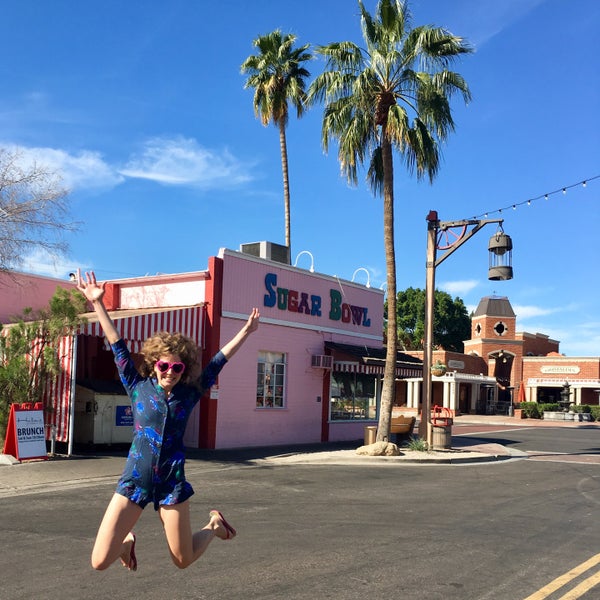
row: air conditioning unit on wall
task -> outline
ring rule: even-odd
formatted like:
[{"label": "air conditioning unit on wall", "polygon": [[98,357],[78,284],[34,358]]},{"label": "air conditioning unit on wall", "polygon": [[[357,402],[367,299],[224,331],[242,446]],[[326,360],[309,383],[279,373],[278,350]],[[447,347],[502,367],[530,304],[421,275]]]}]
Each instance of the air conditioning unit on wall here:
[{"label": "air conditioning unit on wall", "polygon": [[333,357],[329,355],[312,355],[311,366],[315,368],[331,369],[333,362]]},{"label": "air conditioning unit on wall", "polygon": [[291,264],[290,248],[287,246],[265,241],[241,244],[240,249],[241,252],[249,255],[277,262],[289,265]]}]

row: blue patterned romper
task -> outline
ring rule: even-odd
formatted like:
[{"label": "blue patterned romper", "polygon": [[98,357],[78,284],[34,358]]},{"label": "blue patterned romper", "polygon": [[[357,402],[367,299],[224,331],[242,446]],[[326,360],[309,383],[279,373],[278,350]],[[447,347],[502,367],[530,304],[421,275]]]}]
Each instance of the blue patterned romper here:
[{"label": "blue patterned romper", "polygon": [[203,394],[214,384],[217,376],[227,361],[220,351],[213,357],[194,384],[177,383],[168,399],[155,378],[144,378],[138,373],[125,342],[121,339],[111,346],[120,377],[131,400],[134,419],[134,435],[124,471],[118,483],[116,491],[143,508],[152,501],[156,511],[160,505],[171,505],[183,502],[194,493],[192,486],[186,481],[184,472],[185,452],[183,437],[190,413]]}]

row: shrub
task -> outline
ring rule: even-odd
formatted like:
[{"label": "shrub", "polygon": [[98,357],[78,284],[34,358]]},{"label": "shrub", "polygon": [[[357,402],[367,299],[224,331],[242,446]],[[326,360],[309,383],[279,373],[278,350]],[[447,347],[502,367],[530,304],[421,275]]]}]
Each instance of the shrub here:
[{"label": "shrub", "polygon": [[590,412],[594,421],[596,421],[600,420],[600,406],[590,406]]},{"label": "shrub", "polygon": [[537,419],[541,418],[541,413],[539,409],[539,406],[537,402],[520,402],[519,407],[523,412],[527,418],[537,418]]},{"label": "shrub", "polygon": [[571,411],[577,413],[592,413],[592,408],[594,408],[589,405],[571,405],[570,408]]},{"label": "shrub", "polygon": [[426,441],[418,437],[411,437],[411,439],[407,442],[405,447],[410,450],[415,451],[419,451],[424,452],[428,450],[428,446]]},{"label": "shrub", "polygon": [[547,412],[562,412],[562,407],[557,403],[543,403],[538,405],[538,409],[540,413]]}]

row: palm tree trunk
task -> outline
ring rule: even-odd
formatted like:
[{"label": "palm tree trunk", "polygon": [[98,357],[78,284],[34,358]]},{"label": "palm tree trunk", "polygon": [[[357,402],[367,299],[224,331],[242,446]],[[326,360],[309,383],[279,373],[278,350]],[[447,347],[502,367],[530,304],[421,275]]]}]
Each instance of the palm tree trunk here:
[{"label": "palm tree trunk", "polygon": [[287,147],[285,127],[284,123],[280,123],[279,128],[280,146],[282,167],[284,194],[285,228],[285,243],[287,247],[291,249],[291,235],[290,212],[290,200],[289,181],[288,164]]},{"label": "palm tree trunk", "polygon": [[384,207],[384,242],[386,259],[388,316],[386,358],[380,408],[379,423],[376,439],[378,441],[389,441],[391,416],[395,398],[395,383],[397,350],[398,344],[397,340],[396,287],[396,266],[394,236],[394,208],[392,147],[388,137],[384,130],[382,134],[383,187]]}]

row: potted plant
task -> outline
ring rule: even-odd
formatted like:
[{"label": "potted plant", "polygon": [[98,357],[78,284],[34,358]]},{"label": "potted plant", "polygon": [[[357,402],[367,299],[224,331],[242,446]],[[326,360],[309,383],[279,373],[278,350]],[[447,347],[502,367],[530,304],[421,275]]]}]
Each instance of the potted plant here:
[{"label": "potted plant", "polygon": [[447,366],[438,359],[431,367],[431,374],[435,376],[442,376],[446,373],[447,369]]}]

